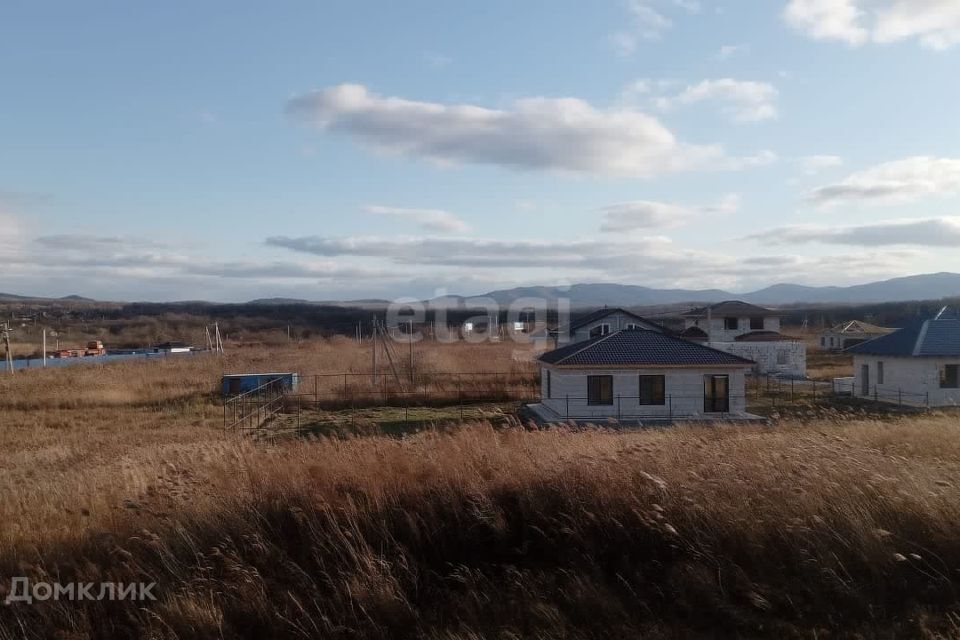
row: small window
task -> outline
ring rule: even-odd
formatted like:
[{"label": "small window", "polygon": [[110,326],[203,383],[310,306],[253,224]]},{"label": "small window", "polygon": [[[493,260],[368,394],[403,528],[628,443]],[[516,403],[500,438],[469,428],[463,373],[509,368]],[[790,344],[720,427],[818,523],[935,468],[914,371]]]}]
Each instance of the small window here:
[{"label": "small window", "polygon": [[546,395],[548,399],[552,398],[552,389],[551,370],[545,370]]},{"label": "small window", "polygon": [[665,375],[639,375],[639,405],[665,405]]},{"label": "small window", "polygon": [[613,377],[609,375],[592,375],[587,377],[587,387],[588,405],[613,405]]},{"label": "small window", "polygon": [[734,331],[739,329],[739,319],[735,317],[725,317],[724,320],[724,326],[725,330],[729,330]]},{"label": "small window", "polygon": [[884,361],[877,361],[877,384],[881,385],[885,384],[884,379]]},{"label": "small window", "polygon": [[626,330],[638,330],[641,328],[639,324],[633,323],[628,323],[624,326]]},{"label": "small window", "polygon": [[940,376],[940,387],[946,389],[955,389],[960,388],[960,365],[956,364],[950,364],[945,366],[941,369]]},{"label": "small window", "polygon": [[610,333],[610,324],[601,324],[590,330],[589,335],[590,338],[595,338],[607,335]]},{"label": "small window", "polygon": [[789,352],[785,349],[779,349],[776,353],[776,359],[777,365],[787,365],[789,362]]},{"label": "small window", "polygon": [[750,317],[750,330],[764,330],[764,317]]},{"label": "small window", "polygon": [[820,346],[822,347],[826,347],[826,343],[827,341],[826,337],[821,337],[820,342]]}]

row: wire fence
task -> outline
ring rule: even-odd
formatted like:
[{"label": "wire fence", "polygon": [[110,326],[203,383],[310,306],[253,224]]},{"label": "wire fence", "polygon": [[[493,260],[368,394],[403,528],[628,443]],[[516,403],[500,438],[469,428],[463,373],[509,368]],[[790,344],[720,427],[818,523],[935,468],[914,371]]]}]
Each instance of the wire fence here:
[{"label": "wire fence", "polygon": [[732,395],[713,397],[704,394],[690,395],[667,394],[662,398],[652,398],[645,396],[619,394],[604,401],[599,402],[588,397],[566,395],[541,399],[540,404],[556,414],[558,418],[581,420],[597,419],[636,420],[672,420],[676,418],[690,419],[699,417],[704,419],[727,418],[746,415],[747,395]]},{"label": "wire fence", "polygon": [[284,407],[285,394],[287,390],[283,379],[273,379],[255,388],[240,394],[225,398],[223,416],[224,428],[228,430],[252,430],[261,428],[270,420],[280,414]]},{"label": "wire fence", "polygon": [[[747,376],[744,393],[717,398],[705,394],[691,395],[666,394],[654,404],[649,397],[617,395],[600,405],[586,396],[542,397],[539,375],[537,371],[512,371],[508,372],[438,372],[401,376],[384,373],[327,373],[300,376],[296,389],[279,379],[269,381],[252,390],[224,398],[224,429],[233,430],[260,430],[280,416],[289,416],[298,430],[323,416],[337,415],[352,424],[356,417],[377,408],[394,409],[389,415],[395,422],[414,424],[428,420],[430,416],[462,420],[473,415],[470,408],[485,403],[540,403],[561,419],[669,420],[695,417],[720,419],[796,406],[829,405],[844,397],[884,403],[908,409],[930,407],[929,394],[920,394],[889,386],[874,385],[867,390],[855,385],[852,378],[829,381],[789,379],[754,374]],[[445,411],[424,412],[426,407]]]}]

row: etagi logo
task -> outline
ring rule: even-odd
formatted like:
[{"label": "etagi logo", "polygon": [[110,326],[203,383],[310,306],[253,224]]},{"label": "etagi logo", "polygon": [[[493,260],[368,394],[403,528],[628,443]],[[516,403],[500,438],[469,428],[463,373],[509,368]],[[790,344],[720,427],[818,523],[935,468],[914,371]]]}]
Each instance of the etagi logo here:
[{"label": "etagi logo", "polygon": [[61,583],[44,581],[31,583],[29,577],[13,577],[10,591],[3,603],[8,606],[15,603],[33,604],[34,601],[60,600],[75,601],[129,600],[133,601],[156,600],[156,596],[152,593],[156,583],[125,583],[103,582],[99,583],[89,582]]},{"label": "etagi logo", "polygon": [[427,302],[413,298],[397,298],[387,306],[384,329],[396,341],[406,343],[432,339],[442,343],[466,342],[475,344],[506,340],[540,349],[550,346],[548,323],[553,315],[557,326],[566,326],[570,319],[570,300],[566,298],[549,299],[537,297],[518,298],[505,305],[489,297],[462,299],[438,295]]}]

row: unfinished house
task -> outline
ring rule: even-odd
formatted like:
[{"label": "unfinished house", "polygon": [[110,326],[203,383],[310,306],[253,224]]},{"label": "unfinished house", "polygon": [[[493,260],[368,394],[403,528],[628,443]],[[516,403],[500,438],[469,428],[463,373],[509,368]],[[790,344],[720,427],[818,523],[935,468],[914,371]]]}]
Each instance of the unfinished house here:
[{"label": "unfinished house", "polygon": [[684,329],[679,335],[685,339],[703,344],[753,361],[755,373],[774,375],[791,378],[806,378],[806,346],[803,341],[780,333],[782,313],[740,301],[727,301],[691,310],[681,315],[684,322]]},{"label": "unfinished house", "polygon": [[879,401],[908,405],[936,407],[960,406],[960,319],[938,317],[916,323],[883,336],[854,346],[846,351],[854,355],[854,395]]},{"label": "unfinished house", "polygon": [[586,315],[557,330],[557,344],[566,344],[580,342],[624,330],[640,329],[668,333],[666,329],[660,325],[621,308],[604,308]]},{"label": "unfinished house", "polygon": [[858,320],[851,320],[835,325],[823,333],[819,339],[819,345],[821,349],[833,351],[840,351],[893,332],[895,329],[882,327]]},{"label": "unfinished house", "polygon": [[541,366],[541,401],[529,408],[544,422],[572,419],[591,421],[619,420],[649,422],[736,420],[757,419],[746,412],[745,373],[755,365],[752,361],[713,348],[670,336],[655,330],[634,329],[619,331],[564,346],[544,354],[538,359]]}]

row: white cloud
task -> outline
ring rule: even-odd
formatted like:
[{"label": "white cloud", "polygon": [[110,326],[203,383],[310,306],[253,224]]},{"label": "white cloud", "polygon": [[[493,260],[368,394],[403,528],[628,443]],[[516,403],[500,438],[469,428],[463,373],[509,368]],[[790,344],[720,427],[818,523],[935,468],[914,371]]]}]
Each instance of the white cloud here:
[{"label": "white cloud", "polygon": [[955,0],[790,0],[784,10],[784,18],[791,26],[815,39],[841,41],[853,46],[859,46],[871,41],[877,43],[891,43],[913,38],[918,38],[923,46],[937,50],[944,50],[960,43],[960,4]]},{"label": "white cloud", "polygon": [[773,244],[792,245],[804,243],[813,243],[836,244],[871,247],[884,246],[907,245],[930,247],[960,247],[960,217],[940,217],[938,218],[889,220],[873,224],[845,226],[801,225],[780,227],[753,235],[749,238]]},{"label": "white cloud", "polygon": [[688,86],[676,95],[655,97],[654,104],[662,110],[669,110],[679,106],[690,105],[706,101],[713,101],[725,104],[722,108],[723,113],[733,120],[739,122],[754,122],[776,118],[778,114],[776,104],[779,94],[776,88],[768,83],[722,78],[723,79],[704,80],[696,84]]},{"label": "white cloud", "polygon": [[453,59],[449,56],[438,52],[424,52],[423,57],[424,62],[430,69],[442,69],[447,67],[453,63]]},{"label": "white cloud", "polygon": [[321,129],[349,134],[382,152],[422,157],[440,163],[481,163],[513,168],[547,170],[626,176],[648,176],[681,170],[752,167],[754,158],[729,158],[719,145],[695,145],[682,143],[657,118],[629,108],[599,109],[578,98],[529,98],[516,101],[510,109],[494,109],[466,104],[451,105],[378,96],[363,86],[345,84],[304,94],[288,102],[287,111],[293,116]]},{"label": "white cloud", "polygon": [[661,237],[628,238],[615,241],[588,239],[572,241],[512,241],[458,238],[412,237],[307,237],[269,237],[269,245],[324,257],[363,257],[389,260],[401,269],[418,267],[428,269],[431,277],[451,277],[458,274],[511,273],[524,282],[555,281],[560,275],[574,281],[646,282],[664,286],[704,287],[733,286],[746,282],[769,284],[770,272],[757,266],[788,265],[808,281],[837,282],[837,268],[843,267],[843,273],[854,272],[858,275],[894,275],[913,254],[891,251],[876,253],[860,251],[852,254],[827,256],[770,255],[746,257],[723,253],[684,249]]},{"label": "white cloud", "polygon": [[667,4],[690,13],[699,13],[701,6],[696,0],[670,0],[670,3],[660,0],[626,0],[625,5],[628,15],[629,23],[625,29],[618,31],[610,36],[610,42],[619,55],[627,57],[634,53],[640,41],[649,41],[659,39],[665,31],[673,26],[673,20],[667,16],[661,6]]},{"label": "white cloud", "polygon": [[724,45],[719,48],[716,55],[720,60],[727,60],[738,55],[747,53],[749,50],[749,46],[745,44],[740,44],[738,45]]},{"label": "white cloud", "polygon": [[838,167],[843,165],[843,158],[835,155],[811,155],[798,159],[805,174],[810,175],[815,175],[827,169]]},{"label": "white cloud", "polygon": [[925,156],[917,156],[882,164],[852,174],[841,182],[817,188],[808,195],[808,201],[820,206],[826,206],[849,202],[898,203],[916,201],[926,196],[947,195],[960,192],[960,158],[941,158]]},{"label": "white cloud", "polygon": [[428,231],[452,233],[462,233],[470,230],[470,226],[464,221],[451,212],[441,210],[391,207],[378,205],[368,205],[363,209],[369,213],[387,216],[414,223]]},{"label": "white cloud", "polygon": [[740,205],[740,196],[730,193],[714,205],[691,206],[652,201],[633,201],[606,206],[600,210],[604,216],[600,231],[610,233],[620,233],[646,229],[682,226],[703,215],[722,215],[736,212]]}]

